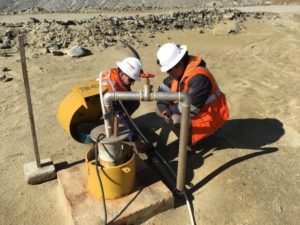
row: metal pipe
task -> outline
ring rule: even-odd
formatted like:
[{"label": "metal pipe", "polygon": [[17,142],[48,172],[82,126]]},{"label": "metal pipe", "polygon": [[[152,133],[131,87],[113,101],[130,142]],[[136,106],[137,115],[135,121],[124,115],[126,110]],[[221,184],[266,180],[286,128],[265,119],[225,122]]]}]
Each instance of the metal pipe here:
[{"label": "metal pipe", "polygon": [[145,101],[150,101],[150,97],[151,89],[149,84],[145,84],[144,86],[143,93],[143,97]]},{"label": "metal pipe", "polygon": [[[105,106],[108,114],[113,111],[112,105],[113,101],[120,100],[133,100],[131,101],[137,100],[144,101],[163,100],[168,101],[179,100],[182,105],[181,123],[180,128],[179,146],[178,171],[176,187],[179,192],[184,192],[185,177],[186,165],[187,152],[187,148],[189,132],[189,124],[190,104],[191,100],[188,94],[180,92],[173,93],[161,92],[150,92],[149,96],[141,92],[116,92],[106,92],[103,97]],[[109,124],[109,126],[105,127],[106,131],[109,135],[112,135],[112,130],[110,129],[113,125],[112,124],[112,116],[109,118],[105,118]]]},{"label": "metal pipe", "polygon": [[179,147],[178,160],[177,179],[176,188],[181,192],[185,191],[184,190],[186,166],[187,150],[188,139],[189,133],[188,135],[189,127],[189,122],[190,106],[189,104],[181,103],[182,105],[182,115],[189,115],[187,116],[181,116],[180,138]]}]

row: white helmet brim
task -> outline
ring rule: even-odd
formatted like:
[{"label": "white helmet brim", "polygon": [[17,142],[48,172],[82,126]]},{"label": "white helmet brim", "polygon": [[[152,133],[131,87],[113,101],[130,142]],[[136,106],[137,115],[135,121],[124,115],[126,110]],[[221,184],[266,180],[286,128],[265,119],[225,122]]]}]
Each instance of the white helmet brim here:
[{"label": "white helmet brim", "polygon": [[161,72],[166,72],[175,66],[183,57],[187,51],[187,46],[185,45],[180,45],[179,48],[179,53],[173,61],[168,64],[163,66],[161,66]]}]

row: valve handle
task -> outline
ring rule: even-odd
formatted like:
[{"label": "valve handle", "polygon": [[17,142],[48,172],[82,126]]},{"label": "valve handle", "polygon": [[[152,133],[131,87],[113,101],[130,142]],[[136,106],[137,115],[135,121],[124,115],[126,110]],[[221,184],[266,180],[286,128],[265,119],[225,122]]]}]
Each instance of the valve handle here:
[{"label": "valve handle", "polygon": [[156,76],[153,74],[147,73],[143,73],[139,76],[142,78],[153,78]]}]

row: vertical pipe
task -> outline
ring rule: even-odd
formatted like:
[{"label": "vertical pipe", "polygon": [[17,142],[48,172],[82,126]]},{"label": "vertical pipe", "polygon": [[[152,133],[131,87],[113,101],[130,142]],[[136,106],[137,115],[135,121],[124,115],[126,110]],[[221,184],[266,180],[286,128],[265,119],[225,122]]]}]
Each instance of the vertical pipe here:
[{"label": "vertical pipe", "polygon": [[111,136],[112,136],[113,132],[112,130],[113,124],[113,115],[108,115],[113,112],[113,100],[115,100],[114,95],[115,97],[115,92],[106,92],[103,97],[104,101],[104,105],[106,112],[106,113],[108,117],[104,117],[105,126],[106,136],[107,138]]},{"label": "vertical pipe", "polygon": [[29,83],[28,74],[27,70],[26,59],[24,43],[24,35],[23,37],[22,35],[18,37],[19,43],[20,56],[21,60],[22,70],[24,85],[27,103],[29,119],[30,120],[31,130],[35,155],[37,166],[39,168],[41,168],[41,164],[40,157],[37,140],[35,126],[33,112],[31,100],[30,88]]},{"label": "vertical pipe", "polygon": [[182,113],[181,117],[180,136],[178,162],[176,187],[181,193],[184,189],[185,181],[186,169],[187,149],[188,140],[189,132],[189,123],[190,125],[189,119],[190,109],[190,105],[185,102],[182,102]]},{"label": "vertical pipe", "polygon": [[118,128],[119,124],[119,121],[117,116],[114,116],[114,121],[113,119],[114,124],[113,129],[113,134],[116,138],[118,136],[119,130],[119,126]]}]

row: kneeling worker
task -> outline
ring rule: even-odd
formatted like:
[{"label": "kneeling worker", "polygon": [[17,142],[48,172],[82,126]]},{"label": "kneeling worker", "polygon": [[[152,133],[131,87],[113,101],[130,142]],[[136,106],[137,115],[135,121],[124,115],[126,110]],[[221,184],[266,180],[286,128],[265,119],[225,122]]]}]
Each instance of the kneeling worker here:
[{"label": "kneeling worker", "polygon": [[[206,67],[205,61],[199,56],[188,55],[187,46],[183,45],[179,45],[172,43],[166,43],[160,47],[157,53],[157,62],[160,66],[162,72],[166,72],[168,75],[160,86],[158,91],[169,92],[181,92],[188,93],[191,98],[190,123],[190,137],[188,150],[192,150],[192,146],[199,142],[204,138],[211,135],[221,127],[229,117],[229,113],[225,96],[220,90],[216,81],[213,76]],[[171,125],[173,130],[178,137],[179,135],[180,124],[181,116],[181,103],[177,102],[171,102],[159,101],[157,104],[157,113],[164,118],[167,123]]]},{"label": "kneeling worker", "polygon": [[[140,76],[142,69],[142,65],[139,59],[132,57],[128,57],[121,61],[116,62],[118,67],[109,70],[102,75],[102,85],[108,89],[108,91],[127,91],[125,92],[131,91],[131,86],[136,81],[140,80]],[[120,123],[126,127],[129,131],[128,140],[135,143],[136,149],[142,152],[147,150],[145,144],[138,139],[138,134],[124,110],[118,101],[113,102],[114,116],[118,117]],[[129,115],[133,114],[137,110],[140,105],[140,101],[122,101],[122,103],[125,107],[125,108]]]}]

